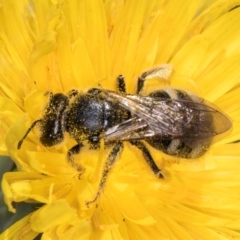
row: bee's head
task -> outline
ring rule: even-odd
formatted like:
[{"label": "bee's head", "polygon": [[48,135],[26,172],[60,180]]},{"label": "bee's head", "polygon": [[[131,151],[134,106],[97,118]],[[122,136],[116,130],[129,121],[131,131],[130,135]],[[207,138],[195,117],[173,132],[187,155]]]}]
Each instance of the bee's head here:
[{"label": "bee's head", "polygon": [[47,118],[47,115],[53,113],[53,112],[57,115],[61,115],[62,112],[67,108],[69,104],[69,100],[68,96],[65,95],[61,93],[51,94],[53,93],[48,93],[49,96],[50,94],[50,98],[47,107],[45,109],[45,115]]},{"label": "bee's head", "polygon": [[37,128],[40,142],[45,146],[48,147],[54,146],[60,143],[64,140],[65,122],[65,120],[66,110],[69,104],[69,100],[67,96],[61,93],[53,94],[50,91],[46,94],[50,96],[50,98],[48,104],[44,111],[44,114],[42,118],[35,121],[27,131],[23,138],[19,141],[18,145],[18,149],[20,149],[22,144],[22,143],[32,129],[37,125]]},{"label": "bee's head", "polygon": [[50,114],[47,116],[39,122],[38,127],[37,125],[38,131],[39,139],[42,144],[43,145],[47,147],[51,147],[56,145],[60,143],[64,140],[64,127],[62,121],[54,114]]}]

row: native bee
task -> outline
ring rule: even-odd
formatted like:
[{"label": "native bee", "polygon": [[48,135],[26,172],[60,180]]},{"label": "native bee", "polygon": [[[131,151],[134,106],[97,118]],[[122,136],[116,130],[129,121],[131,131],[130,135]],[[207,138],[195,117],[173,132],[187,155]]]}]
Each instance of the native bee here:
[{"label": "native bee", "polygon": [[145,81],[152,78],[166,78],[170,76],[171,69],[168,64],[158,66],[145,72],[138,78],[136,94],[126,94],[124,77],[120,74],[117,78],[117,92],[98,88],[92,88],[86,93],[81,93],[76,90],[73,90],[67,94],[48,92],[49,100],[42,118],[35,121],[27,131],[18,144],[19,150],[22,143],[32,129],[38,124],[40,131],[40,141],[42,145],[49,147],[56,145],[64,140],[64,132],[68,132],[71,138],[75,139],[77,144],[70,149],[67,154],[68,161],[74,166],[74,155],[79,153],[85,143],[92,149],[98,149],[100,146],[100,140],[103,139],[106,147],[112,148],[105,164],[98,192],[96,196],[92,202],[98,198],[100,191],[103,187],[110,169],[113,165],[124,146],[122,142],[127,141],[141,151],[144,158],[154,174],[160,178],[164,178],[163,174],[155,162],[148,149],[145,143],[146,142],[154,148],[163,152],[169,155],[188,159],[197,158],[203,155],[214,141],[222,134],[230,130],[232,125],[231,120],[214,105],[199,97],[194,94],[179,89],[171,88],[166,88],[155,91],[146,96],[142,96],[141,92],[144,86]]}]

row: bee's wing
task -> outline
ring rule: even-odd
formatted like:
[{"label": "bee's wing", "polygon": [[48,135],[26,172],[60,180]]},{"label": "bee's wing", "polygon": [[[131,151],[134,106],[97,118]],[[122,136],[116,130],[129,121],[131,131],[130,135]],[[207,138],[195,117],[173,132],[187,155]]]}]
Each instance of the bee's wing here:
[{"label": "bee's wing", "polygon": [[105,91],[108,100],[118,102],[125,108],[130,111],[133,117],[125,122],[109,129],[106,133],[105,139],[111,139],[110,135],[114,137],[115,140],[123,140],[137,138],[144,138],[159,135],[164,139],[182,139],[211,138],[230,130],[232,125],[230,120],[218,109],[213,105],[202,99],[201,102],[184,101],[171,99],[146,97],[136,95],[124,94],[120,94],[109,91]]},{"label": "bee's wing", "polygon": [[128,140],[133,139],[140,139],[152,136],[156,135],[155,134],[148,126],[145,121],[137,117],[134,117],[121,123],[115,126],[108,129],[105,133],[104,137],[105,141]]},{"label": "bee's wing", "polygon": [[231,131],[232,127],[232,122],[229,117],[224,114],[217,106],[207,101],[208,100],[201,99],[201,102],[182,101],[187,108],[192,110],[193,114],[194,112],[195,119],[192,120],[191,128],[185,133],[185,137],[190,139],[195,137],[196,135],[196,138],[210,138],[212,139],[212,143],[218,141]]}]

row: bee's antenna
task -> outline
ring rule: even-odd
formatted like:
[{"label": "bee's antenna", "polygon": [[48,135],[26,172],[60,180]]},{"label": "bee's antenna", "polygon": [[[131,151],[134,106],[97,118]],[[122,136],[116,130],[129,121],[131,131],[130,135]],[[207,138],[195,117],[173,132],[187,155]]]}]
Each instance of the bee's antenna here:
[{"label": "bee's antenna", "polygon": [[22,144],[24,140],[27,136],[29,133],[34,127],[38,122],[42,121],[42,119],[37,119],[39,120],[34,121],[23,137],[18,143],[18,149],[20,149]]}]

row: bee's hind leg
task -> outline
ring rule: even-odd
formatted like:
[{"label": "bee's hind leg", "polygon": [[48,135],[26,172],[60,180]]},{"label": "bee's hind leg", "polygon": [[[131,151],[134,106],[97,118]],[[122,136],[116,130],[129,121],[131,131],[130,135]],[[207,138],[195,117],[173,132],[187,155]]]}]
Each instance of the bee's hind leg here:
[{"label": "bee's hind leg", "polygon": [[141,76],[138,77],[137,84],[137,89],[136,93],[138,94],[143,90],[144,86],[146,80],[157,79],[163,81],[169,81],[169,79],[173,71],[173,66],[170,64],[161,64],[149,69],[148,69],[144,72],[143,72]]},{"label": "bee's hind leg", "polygon": [[156,176],[159,178],[164,178],[164,177],[161,170],[159,169],[151,155],[149,151],[143,142],[142,142],[138,140],[133,140],[129,141],[132,145],[136,147],[141,151],[144,158],[154,174]]}]

